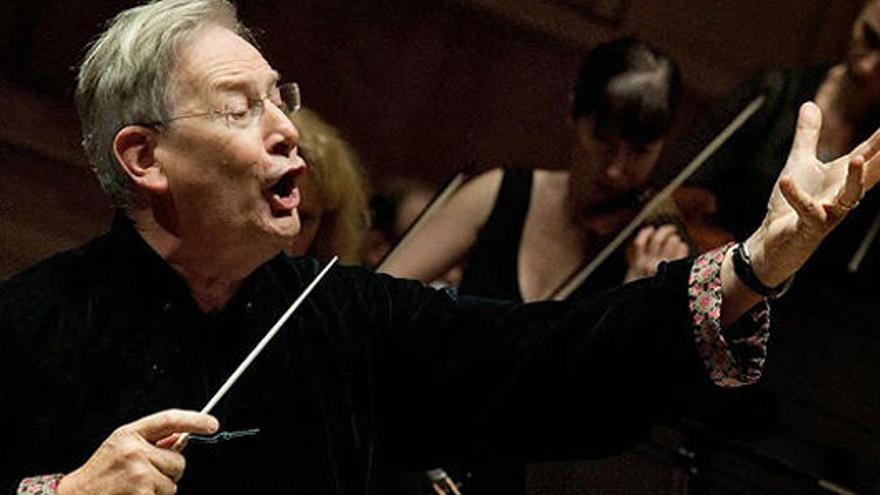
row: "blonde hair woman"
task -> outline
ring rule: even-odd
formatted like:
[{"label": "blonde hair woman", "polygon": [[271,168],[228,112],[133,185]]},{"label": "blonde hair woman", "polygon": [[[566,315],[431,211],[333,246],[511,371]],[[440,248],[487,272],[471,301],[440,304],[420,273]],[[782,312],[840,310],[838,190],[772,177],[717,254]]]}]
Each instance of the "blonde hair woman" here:
[{"label": "blonde hair woman", "polygon": [[302,225],[302,230],[288,250],[289,254],[296,256],[307,254],[320,258],[327,258],[337,255],[344,264],[358,264],[362,262],[364,238],[369,224],[368,181],[355,151],[343,137],[338,129],[329,124],[314,111],[304,108],[290,116],[300,133],[299,152],[310,167],[308,171],[297,183],[302,193],[302,201],[298,209]]}]

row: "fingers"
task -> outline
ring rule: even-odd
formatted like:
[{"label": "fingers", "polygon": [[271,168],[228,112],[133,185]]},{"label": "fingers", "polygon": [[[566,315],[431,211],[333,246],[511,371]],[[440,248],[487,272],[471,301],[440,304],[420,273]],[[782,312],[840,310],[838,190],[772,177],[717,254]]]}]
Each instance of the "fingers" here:
[{"label": "fingers", "polygon": [[650,259],[651,263],[659,262],[665,260],[679,259],[688,255],[689,251],[687,244],[679,236],[677,226],[670,224],[666,224],[659,227],[648,226],[641,229],[634,240],[633,245],[636,256],[646,259]]},{"label": "fingers", "polygon": [[664,255],[664,259],[669,260],[675,260],[687,257],[690,253],[690,249],[688,245],[676,235],[672,241],[668,244]]},{"label": "fingers", "polygon": [[[171,448],[176,442],[181,435],[181,433],[174,433],[155,442],[155,446],[159,448]],[[183,445],[186,446],[186,440]]]},{"label": "fingers", "polygon": [[114,476],[114,483],[107,489],[89,490],[88,493],[146,493],[166,495],[171,495],[177,492],[176,482],[164,474],[154,465],[148,462],[132,462],[132,455],[126,459],[127,463],[118,476]]},{"label": "fingers", "polygon": [[187,432],[206,434],[214,433],[219,427],[218,421],[212,416],[192,411],[169,409],[140,419],[127,426],[139,434],[152,444],[174,433]]},{"label": "fingers", "polygon": [[649,252],[658,255],[662,255],[665,247],[673,238],[678,239],[676,226],[670,224],[666,224],[658,228],[655,235],[651,239],[648,248]]},{"label": "fingers", "polygon": [[672,227],[672,231],[663,244],[659,247],[656,256],[660,261],[670,261],[686,257],[689,253],[688,245],[683,241],[678,232],[678,228]]},{"label": "fingers", "polygon": [[628,282],[640,278],[651,276],[656,273],[658,265],[663,261],[678,259],[688,255],[688,247],[681,239],[677,233],[677,229],[674,225],[668,224],[656,228],[651,226],[643,227],[633,241],[632,250],[628,253],[627,258],[629,265],[624,281]]},{"label": "fingers", "polygon": [[846,209],[852,209],[862,198],[864,191],[864,170],[865,160],[862,155],[853,155],[849,161],[847,173],[844,186],[840,191],[835,199],[835,205],[844,207]]},{"label": "fingers", "polygon": [[177,484],[164,476],[157,476],[154,481],[155,481],[155,485],[156,495],[174,495],[177,491]]},{"label": "fingers", "polygon": [[637,252],[644,252],[649,241],[655,232],[655,228],[652,226],[646,226],[639,231],[636,237],[633,242],[633,245]]},{"label": "fingers", "polygon": [[151,463],[163,474],[175,482],[179,481],[183,474],[186,464],[184,456],[177,452],[167,449],[155,447],[151,447],[148,452],[148,457]]},{"label": "fingers", "polygon": [[167,437],[173,432],[190,431],[210,434],[218,428],[217,420],[211,416],[190,411],[168,410],[141,419],[116,429],[82,466],[65,477],[67,485],[77,493],[150,493],[169,495],[177,492],[176,482],[183,476],[186,461],[181,454],[154,445],[156,439]]},{"label": "fingers", "polygon": [[865,163],[863,175],[864,191],[870,191],[880,180],[880,153],[879,153]]},{"label": "fingers", "polygon": [[809,222],[814,222],[822,219],[822,213],[820,208],[804,190],[793,180],[791,176],[786,175],[779,178],[779,187],[784,198],[797,213],[799,217]]},{"label": "fingers", "polygon": [[849,155],[853,158],[858,155],[862,156],[865,162],[864,169],[864,190],[870,190],[880,179],[880,129],[877,129],[868,139],[857,146]]},{"label": "fingers", "polygon": [[866,161],[871,162],[873,158],[877,156],[880,149],[880,129],[877,129],[869,138],[857,146],[851,153],[851,155],[862,155]]},{"label": "fingers", "polygon": [[793,144],[791,150],[790,156],[798,160],[815,158],[816,152],[822,121],[821,111],[817,105],[811,102],[807,102],[802,105],[799,112]]},{"label": "fingers", "polygon": [[[144,462],[145,463],[128,464],[125,470],[125,475],[121,477],[117,481],[115,489],[106,490],[107,493],[149,493],[159,495],[174,495],[177,491],[177,487],[176,482],[164,474],[154,465]],[[105,493],[103,489],[100,493]]]}]

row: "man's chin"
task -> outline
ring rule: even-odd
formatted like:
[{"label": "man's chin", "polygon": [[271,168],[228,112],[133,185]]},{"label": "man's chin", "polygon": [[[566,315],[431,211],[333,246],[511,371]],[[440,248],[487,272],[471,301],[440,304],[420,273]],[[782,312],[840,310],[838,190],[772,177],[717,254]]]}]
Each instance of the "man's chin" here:
[{"label": "man's chin", "polygon": [[286,215],[273,212],[271,216],[266,223],[269,231],[282,248],[286,248],[300,232],[301,228],[300,220],[297,212],[295,209]]}]

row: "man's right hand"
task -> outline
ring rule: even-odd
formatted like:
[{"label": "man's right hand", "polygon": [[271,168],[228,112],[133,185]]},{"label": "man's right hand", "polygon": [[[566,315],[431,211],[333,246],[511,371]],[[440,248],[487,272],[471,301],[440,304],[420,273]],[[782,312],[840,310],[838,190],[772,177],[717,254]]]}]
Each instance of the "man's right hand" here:
[{"label": "man's right hand", "polygon": [[155,446],[156,442],[175,433],[189,432],[203,434],[213,434],[219,427],[218,421],[212,416],[196,412],[171,409],[163,411],[143,418],[119,428],[110,435],[84,465],[62,478],[57,489],[58,495],[95,494],[172,494],[176,492],[176,483],[183,474],[185,463],[183,455],[178,452]]}]

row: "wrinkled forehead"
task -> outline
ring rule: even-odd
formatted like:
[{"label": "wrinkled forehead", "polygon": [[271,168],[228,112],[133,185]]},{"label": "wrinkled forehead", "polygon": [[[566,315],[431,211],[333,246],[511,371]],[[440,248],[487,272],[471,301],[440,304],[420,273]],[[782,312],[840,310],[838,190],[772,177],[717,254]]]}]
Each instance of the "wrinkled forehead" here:
[{"label": "wrinkled forehead", "polygon": [[216,25],[209,25],[194,34],[193,38],[180,50],[175,65],[174,80],[179,98],[209,99],[214,94],[226,91],[237,91],[262,95],[277,83],[278,75],[261,54],[257,48],[229,29]]}]

